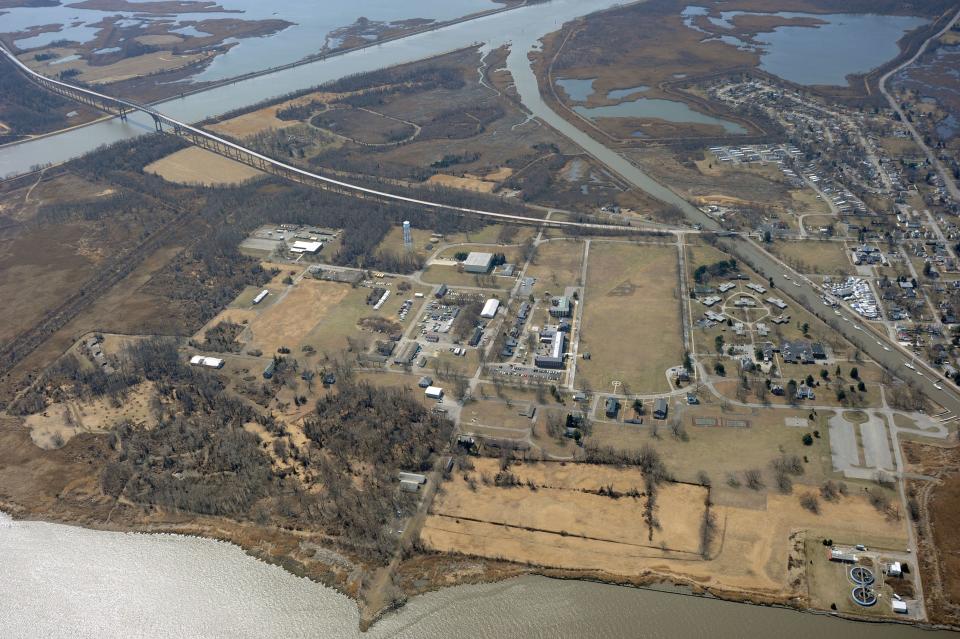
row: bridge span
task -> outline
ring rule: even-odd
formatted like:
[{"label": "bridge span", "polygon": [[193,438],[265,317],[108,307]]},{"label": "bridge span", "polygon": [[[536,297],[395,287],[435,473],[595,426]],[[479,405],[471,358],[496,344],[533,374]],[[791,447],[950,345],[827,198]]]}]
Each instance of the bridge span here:
[{"label": "bridge span", "polygon": [[0,45],[0,51],[30,80],[42,88],[125,120],[128,114],[136,111],[149,115],[153,120],[157,132],[172,134],[182,138],[194,145],[284,179],[314,187],[363,198],[421,206],[428,209],[484,218],[508,223],[603,232],[635,233],[646,232],[671,232],[661,227],[605,224],[556,220],[477,209],[415,198],[379,190],[318,174],[287,164],[187,123],[181,122],[147,106],[125,99],[107,95],[87,88],[45,76],[29,68],[4,46]]}]

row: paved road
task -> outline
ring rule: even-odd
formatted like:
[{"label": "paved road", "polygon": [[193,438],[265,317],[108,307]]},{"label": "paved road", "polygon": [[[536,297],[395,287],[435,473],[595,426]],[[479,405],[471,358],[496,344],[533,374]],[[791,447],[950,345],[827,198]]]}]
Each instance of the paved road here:
[{"label": "paved road", "polygon": [[926,40],[912,57],[885,74],[881,77],[878,85],[881,92],[909,131],[915,142],[924,152],[930,162],[936,170],[952,198],[956,201],[960,201],[960,190],[950,174],[943,166],[936,154],[928,147],[913,125],[907,118],[896,99],[888,92],[886,85],[889,78],[903,69],[913,64],[926,50],[930,42],[938,38],[951,29],[960,17],[959,10],[948,23],[938,32]]}]

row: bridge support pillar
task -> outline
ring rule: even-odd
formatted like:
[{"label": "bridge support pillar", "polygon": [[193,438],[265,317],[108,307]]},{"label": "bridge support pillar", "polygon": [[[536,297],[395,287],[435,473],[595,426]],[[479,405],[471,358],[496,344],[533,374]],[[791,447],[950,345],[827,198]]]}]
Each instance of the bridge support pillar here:
[{"label": "bridge support pillar", "polygon": [[161,132],[163,131],[161,119],[156,115],[152,115],[155,123],[155,128],[157,132]]}]

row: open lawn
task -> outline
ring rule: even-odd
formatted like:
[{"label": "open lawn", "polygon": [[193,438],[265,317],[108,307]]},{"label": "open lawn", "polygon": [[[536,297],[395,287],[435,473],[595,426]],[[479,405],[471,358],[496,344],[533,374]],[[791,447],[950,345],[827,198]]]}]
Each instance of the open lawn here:
[{"label": "open lawn", "polygon": [[578,361],[577,386],[602,391],[614,390],[610,382],[618,380],[622,383],[621,392],[637,393],[669,390],[665,370],[681,363],[683,355],[677,275],[677,255],[674,247],[594,241],[590,249],[579,353],[590,353],[590,359]]},{"label": "open lawn", "polygon": [[[429,256],[436,246],[442,244],[480,243],[485,244],[520,244],[535,234],[535,230],[531,227],[506,227],[500,224],[485,226],[475,231],[461,232],[444,235],[440,241],[428,249],[427,245],[431,243],[431,238],[434,234],[431,230],[415,228],[411,229],[413,252],[424,257]],[[400,254],[406,250],[403,243],[402,232],[402,227],[399,225],[392,227],[375,251]],[[504,252],[502,248],[490,246],[479,249],[489,252]]]},{"label": "open lawn", "polygon": [[465,405],[461,413],[461,430],[477,426],[487,426],[497,428],[503,428],[523,430],[529,430],[533,423],[531,419],[518,414],[527,407],[528,402],[518,402],[508,406],[504,401],[490,400],[481,400]]}]

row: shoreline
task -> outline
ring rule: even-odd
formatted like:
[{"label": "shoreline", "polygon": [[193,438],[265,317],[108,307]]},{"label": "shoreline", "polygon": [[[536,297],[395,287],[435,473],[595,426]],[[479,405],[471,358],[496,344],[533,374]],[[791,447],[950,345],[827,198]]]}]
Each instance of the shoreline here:
[{"label": "shoreline", "polygon": [[359,628],[360,632],[366,632],[393,613],[401,613],[410,602],[423,595],[469,586],[492,585],[526,577],[536,577],[559,581],[574,581],[714,600],[723,602],[787,610],[853,622],[911,627],[929,631],[958,631],[956,627],[945,625],[886,618],[862,617],[839,612],[795,605],[775,597],[764,597],[756,593],[738,593],[734,591],[716,591],[691,581],[686,583],[651,573],[633,576],[619,576],[596,571],[545,567],[467,555],[429,552],[417,555],[412,559],[433,558],[444,560],[469,560],[484,564],[499,563],[498,569],[505,571],[497,576],[465,579],[451,584],[432,581],[414,592],[405,593],[405,600],[391,603],[366,617],[361,599],[337,586],[291,569],[289,563],[262,554],[222,535],[208,534],[187,530],[175,524],[168,525],[158,524],[156,529],[148,530],[141,526],[92,526],[44,515],[29,517],[19,517],[13,512],[19,507],[8,503],[0,511],[0,521],[51,524],[96,532],[203,539],[234,547],[251,559],[282,570],[293,577],[306,580],[334,591],[350,600],[357,608]]}]

